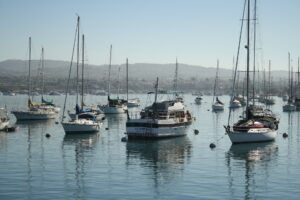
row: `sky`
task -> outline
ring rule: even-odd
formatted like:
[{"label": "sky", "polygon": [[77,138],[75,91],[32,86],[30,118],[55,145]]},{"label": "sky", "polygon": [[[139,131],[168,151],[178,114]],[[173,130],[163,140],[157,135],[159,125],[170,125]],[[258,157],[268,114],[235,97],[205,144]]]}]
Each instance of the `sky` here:
[{"label": "sky", "polygon": [[[128,57],[130,63],[174,63],[177,56],[179,63],[198,65],[206,67],[215,67],[218,59],[220,60],[220,67],[232,69],[234,56],[236,56],[244,0],[22,0],[0,0],[0,22],[1,26],[0,53],[0,61],[11,59],[19,59],[26,60],[28,56],[28,37],[32,36],[32,59],[39,59],[42,45],[45,49],[45,59],[70,61],[71,57],[77,14],[81,17],[80,31],[86,38],[85,52],[86,56],[85,60],[89,64],[103,65],[109,63],[109,45],[113,46],[112,64],[123,64]],[[298,56],[300,56],[300,0],[257,0],[257,55],[257,60],[262,67],[267,64],[268,60],[272,60],[272,70],[287,70],[288,52],[291,52],[292,64],[296,68]],[[243,47],[241,56],[244,60],[245,49]],[[244,39],[242,46],[246,44]]]}]

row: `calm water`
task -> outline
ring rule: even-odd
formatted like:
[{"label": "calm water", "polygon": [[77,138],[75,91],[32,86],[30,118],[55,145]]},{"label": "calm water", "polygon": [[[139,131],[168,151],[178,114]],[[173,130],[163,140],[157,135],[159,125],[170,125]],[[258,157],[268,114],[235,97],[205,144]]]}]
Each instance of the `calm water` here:
[{"label": "calm water", "polygon": [[[65,135],[60,124],[55,124],[56,119],[42,122],[18,123],[19,131],[11,133],[0,132],[0,199],[145,199],[299,199],[300,191],[300,139],[299,135],[300,125],[300,112],[289,114],[281,112],[283,103],[279,98],[271,109],[281,117],[279,133],[289,132],[289,137],[285,140],[280,133],[275,142],[247,145],[232,145],[228,137],[224,135],[223,125],[227,124],[228,110],[217,114],[210,111],[212,97],[205,96],[202,105],[197,106],[193,103],[195,96],[185,95],[185,102],[196,117],[195,121],[186,137],[177,138],[154,141],[135,141],[121,142],[125,129],[126,116],[108,116],[98,134],[84,135]],[[0,96],[0,103],[8,105],[8,109],[26,107],[26,96]],[[88,96],[85,103],[105,103],[106,97]],[[238,109],[233,113],[235,120],[241,115],[242,109]],[[59,103],[63,103],[63,96],[50,97]],[[218,146],[213,151],[208,147],[212,141]],[[136,95],[142,99],[145,105],[147,95]],[[193,133],[194,128],[200,129],[199,136]],[[229,97],[224,96],[220,98],[228,103]],[[50,139],[45,137],[45,133],[51,133]],[[109,130],[104,129],[109,126]]]}]

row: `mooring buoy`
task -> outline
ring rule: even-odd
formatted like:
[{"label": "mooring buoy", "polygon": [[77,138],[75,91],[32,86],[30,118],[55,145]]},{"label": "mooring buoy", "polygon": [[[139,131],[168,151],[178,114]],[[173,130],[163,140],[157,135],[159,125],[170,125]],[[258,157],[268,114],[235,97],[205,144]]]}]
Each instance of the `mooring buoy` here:
[{"label": "mooring buoy", "polygon": [[109,130],[108,126],[107,128],[106,126],[105,130]]},{"label": "mooring buoy", "polygon": [[194,133],[195,135],[199,134],[199,130],[195,129],[194,128]]},{"label": "mooring buoy", "polygon": [[127,141],[127,137],[122,137],[121,140],[122,142],[126,142]]},{"label": "mooring buoy", "polygon": [[217,146],[213,143],[212,143],[208,146],[212,149],[216,147]]},{"label": "mooring buoy", "polygon": [[283,138],[287,138],[288,136],[288,134],[287,133],[283,133]]},{"label": "mooring buoy", "polygon": [[50,138],[52,136],[48,133],[46,133],[45,136],[46,138]]}]

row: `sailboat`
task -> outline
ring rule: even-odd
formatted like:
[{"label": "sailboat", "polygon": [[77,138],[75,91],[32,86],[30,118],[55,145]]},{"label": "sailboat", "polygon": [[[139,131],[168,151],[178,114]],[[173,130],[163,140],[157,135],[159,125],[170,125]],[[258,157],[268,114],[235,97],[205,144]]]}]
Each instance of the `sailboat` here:
[{"label": "sailboat", "polygon": [[127,101],[126,100],[117,98],[118,99],[111,99],[110,96],[110,79],[111,69],[112,51],[112,44],[110,47],[110,55],[109,68],[108,85],[108,103],[105,105],[100,106],[102,105],[97,106],[105,113],[103,114],[119,114],[126,113],[127,111],[127,104],[126,106]]},{"label": "sailboat", "polygon": [[8,127],[10,120],[8,116],[7,109],[5,108],[0,108],[0,131],[1,131]]},{"label": "sailboat", "polygon": [[127,100],[127,106],[128,108],[139,107],[140,105],[140,99],[138,98],[133,98],[129,99],[129,82],[128,84],[129,80],[129,76],[128,73],[129,75],[128,69],[129,71],[128,65],[129,67],[128,63],[128,59],[126,59],[126,79],[127,93],[127,97],[126,102]]},{"label": "sailboat", "polygon": [[[247,43],[246,47],[247,51],[247,70],[246,79],[247,77],[246,85],[246,89],[247,99],[245,115],[244,114],[243,119],[240,120],[231,127],[229,124],[230,122],[230,113],[228,120],[228,125],[224,126],[227,134],[233,144],[238,143],[261,142],[272,141],[276,138],[279,121],[273,113],[269,110],[265,110],[261,107],[255,105],[253,100],[253,105],[250,105],[249,97],[250,83],[249,85],[250,79],[249,73],[250,69],[250,30],[250,0],[248,0],[247,5]],[[256,1],[255,3],[255,19],[256,17]],[[243,17],[244,19],[244,12]],[[240,48],[240,41],[239,46]],[[242,24],[243,27],[243,21]],[[236,66],[237,67],[237,61]]]},{"label": "sailboat", "polygon": [[218,96],[216,96],[217,91],[216,91],[218,87],[218,78],[219,64],[219,60],[217,60],[216,79],[215,77],[214,91],[213,98],[212,111],[216,112],[221,111],[225,110],[224,109],[224,103],[219,100]]},{"label": "sailboat", "polygon": [[288,83],[289,81],[289,97],[287,102],[288,103],[283,106],[283,111],[286,112],[291,112],[296,111],[296,106],[294,105],[292,97],[293,97],[293,79],[292,74],[294,74],[290,72],[290,53],[288,53],[288,58],[289,78]]},{"label": "sailboat", "polygon": [[153,104],[143,109],[140,113],[140,117],[132,116],[127,115],[126,129],[126,133],[129,138],[155,138],[172,137],[183,136],[187,134],[188,127],[192,122],[192,117],[189,111],[185,109],[184,105],[181,101],[173,100],[168,100],[159,102],[157,101],[158,87],[158,77],[155,86],[155,98]]},{"label": "sailboat", "polygon": [[[68,91],[70,78],[72,63],[73,60],[71,60],[69,75],[66,92],[65,100],[64,104],[63,115],[61,123],[66,134],[67,133],[86,133],[97,132],[100,130],[100,126],[103,124],[98,121],[97,122],[95,115],[87,113],[80,113],[76,112],[76,116],[75,119],[72,119],[66,122],[64,122],[64,120],[65,116],[64,116],[66,105]],[[77,22],[76,30],[77,40],[77,83],[76,108],[79,109],[78,100],[79,93],[78,86],[79,76],[78,78],[79,60],[79,26],[80,18],[78,15]],[[83,90],[84,76],[83,78],[84,62],[84,35],[82,35],[82,88],[81,95],[82,93],[81,104],[81,110],[83,107],[83,97],[84,95]],[[72,57],[73,59],[74,50],[72,53]]]},{"label": "sailboat", "polygon": [[267,105],[274,105],[275,103],[275,99],[271,97],[271,74],[270,76],[271,70],[271,62],[269,59],[269,79],[268,92],[268,96],[266,96],[265,103]]},{"label": "sailboat", "polygon": [[53,119],[57,117],[58,115],[54,108],[42,107],[41,107],[38,105],[34,105],[31,98],[32,94],[31,93],[32,88],[31,87],[31,37],[29,37],[29,60],[28,64],[29,68],[28,85],[28,109],[26,110],[15,110],[10,112],[13,114],[14,114],[17,120],[40,120]]},{"label": "sailboat", "polygon": [[60,107],[56,106],[53,102],[54,101],[49,101],[44,98],[45,83],[44,80],[44,49],[42,46],[41,55],[41,63],[42,67],[40,75],[41,73],[42,77],[42,82],[41,80],[42,86],[41,99],[41,103],[36,102],[32,102],[32,104],[41,109],[48,109],[53,110],[57,113],[61,112],[60,111]]}]

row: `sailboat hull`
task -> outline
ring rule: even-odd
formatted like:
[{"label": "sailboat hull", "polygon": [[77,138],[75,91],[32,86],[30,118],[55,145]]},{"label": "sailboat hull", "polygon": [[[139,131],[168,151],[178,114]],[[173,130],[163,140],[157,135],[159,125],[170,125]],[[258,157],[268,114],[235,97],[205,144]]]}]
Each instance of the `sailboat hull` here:
[{"label": "sailboat hull", "polygon": [[189,130],[189,126],[191,123],[191,121],[186,121],[179,123],[174,123],[174,121],[170,120],[162,120],[158,123],[153,123],[152,120],[134,119],[132,120],[127,121],[126,126],[126,133],[129,138],[156,138],[175,137],[184,136],[186,135],[188,130]]},{"label": "sailboat hull", "polygon": [[107,105],[102,107],[101,106],[101,110],[106,114],[121,114],[126,113],[127,107],[125,106],[119,106],[111,107]]},{"label": "sailboat hull", "polygon": [[65,132],[66,133],[89,133],[98,132],[100,129],[101,123],[92,122],[89,120],[76,120],[68,122],[63,122],[62,125]]},{"label": "sailboat hull", "polygon": [[55,119],[57,117],[57,113],[56,112],[52,112],[34,111],[12,111],[12,114],[14,114],[17,120],[40,120]]},{"label": "sailboat hull", "polygon": [[296,111],[296,106],[292,104],[287,104],[283,106],[283,112],[291,112]]},{"label": "sailboat hull", "polygon": [[212,105],[212,110],[216,112],[219,111],[223,111],[224,109],[224,105],[217,103]]},{"label": "sailboat hull", "polygon": [[9,124],[9,120],[5,121],[1,121],[0,124],[0,131],[4,130]]},{"label": "sailboat hull", "polygon": [[240,143],[245,143],[260,142],[264,142],[271,141],[275,140],[277,133],[277,131],[276,130],[272,130],[268,128],[262,128],[258,129],[249,129],[249,131],[231,131],[227,133],[230,139],[233,144]]}]

